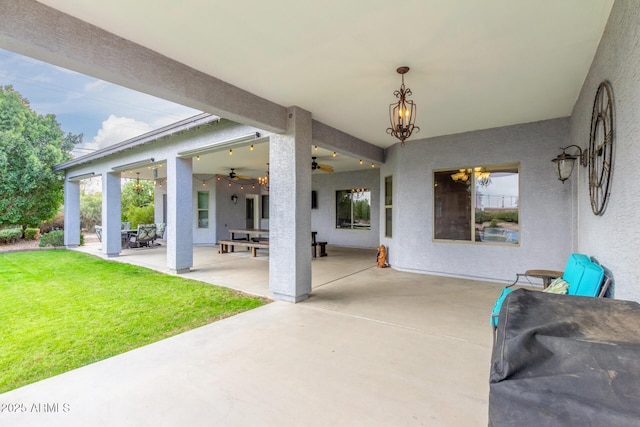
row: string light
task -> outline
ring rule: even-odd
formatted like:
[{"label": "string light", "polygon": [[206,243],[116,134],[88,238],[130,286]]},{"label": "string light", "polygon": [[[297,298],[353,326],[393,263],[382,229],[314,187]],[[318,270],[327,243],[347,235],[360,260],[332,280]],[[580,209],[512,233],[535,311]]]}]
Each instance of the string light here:
[{"label": "string light", "polygon": [[233,153],[232,149],[229,149],[229,154],[230,156],[234,154]]},{"label": "string light", "polygon": [[318,151],[318,147],[316,144],[314,147],[314,151]]},{"label": "string light", "polygon": [[375,168],[375,164],[373,163],[371,163],[371,168]]},{"label": "string light", "polygon": [[250,145],[250,151],[253,151],[254,149],[254,145],[252,145],[254,144]]},{"label": "string light", "polygon": [[196,156],[196,160],[199,161],[200,160],[200,156],[198,156],[200,155]]},{"label": "string light", "polygon": [[361,166],[363,164],[363,160],[360,160],[359,163]]},{"label": "string light", "polygon": [[337,153],[334,151],[332,155],[334,158],[337,156]]}]

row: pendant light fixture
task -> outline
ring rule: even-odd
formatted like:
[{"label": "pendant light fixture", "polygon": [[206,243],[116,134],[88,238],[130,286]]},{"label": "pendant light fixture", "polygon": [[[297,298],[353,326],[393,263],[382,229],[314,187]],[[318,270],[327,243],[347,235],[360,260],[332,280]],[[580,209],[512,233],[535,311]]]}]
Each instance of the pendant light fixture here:
[{"label": "pendant light fixture", "polygon": [[402,77],[402,83],[400,89],[395,91],[394,94],[398,100],[396,103],[390,104],[389,109],[391,127],[387,128],[387,133],[397,138],[401,141],[401,145],[404,146],[405,140],[411,136],[414,130],[419,133],[420,128],[415,126],[417,105],[412,100],[406,99],[413,94],[410,88],[405,88],[404,76],[410,69],[406,66],[402,66],[396,70]]}]

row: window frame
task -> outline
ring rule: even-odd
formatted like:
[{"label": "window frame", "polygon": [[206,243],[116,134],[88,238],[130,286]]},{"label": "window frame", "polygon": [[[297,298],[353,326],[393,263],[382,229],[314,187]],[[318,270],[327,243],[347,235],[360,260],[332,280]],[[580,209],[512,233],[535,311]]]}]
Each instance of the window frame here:
[{"label": "window frame", "polygon": [[[210,200],[210,191],[197,191],[197,198],[196,196],[197,204],[197,229],[210,229],[209,213],[210,209],[209,210]],[[207,204],[206,208],[201,208],[200,203],[200,194],[206,194],[206,204]],[[206,217],[207,223],[206,227],[201,225],[201,212],[206,212]]]},{"label": "window frame", "polygon": [[[385,234],[386,238],[393,238],[393,175],[389,175],[384,178],[384,212]],[[389,194],[387,191],[389,187],[390,189]],[[387,182],[389,185],[388,187]]]},{"label": "window frame", "polygon": [[[432,241],[443,243],[458,243],[480,245],[493,246],[520,247],[522,244],[521,197],[521,166],[520,162],[509,162],[511,163],[489,164],[477,164],[470,166],[466,166],[442,168],[432,170],[432,183],[433,187],[432,206]],[[436,174],[444,172],[453,172],[465,169],[474,170],[479,167],[490,172],[495,171],[495,169],[501,170],[512,168],[517,170],[518,179],[517,192],[518,190],[516,208],[518,219],[518,239],[517,243],[502,242],[494,241],[484,241],[476,240],[475,219],[477,199],[476,194],[475,175],[471,173],[470,212],[469,228],[471,240],[457,239],[436,238],[437,226],[436,222],[437,212],[439,208],[438,203],[436,203]]]},{"label": "window frame", "polygon": [[[348,230],[367,231],[372,229],[371,224],[371,189],[367,188],[359,188],[357,189],[335,190],[335,211],[334,209],[335,217],[335,228],[339,230]],[[368,227],[356,226],[355,222],[354,213],[354,201],[353,194],[358,192],[368,193],[369,209],[369,217],[368,219],[369,223]],[[343,227],[339,226],[339,219],[340,221],[338,210],[339,193],[345,193],[350,195],[350,218],[349,227]]]}]

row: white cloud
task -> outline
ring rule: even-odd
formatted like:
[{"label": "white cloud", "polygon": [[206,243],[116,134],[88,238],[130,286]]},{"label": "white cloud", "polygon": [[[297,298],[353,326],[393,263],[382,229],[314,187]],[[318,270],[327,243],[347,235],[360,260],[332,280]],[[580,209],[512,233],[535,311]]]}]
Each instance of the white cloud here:
[{"label": "white cloud", "polygon": [[113,114],[110,114],[108,119],[102,122],[102,126],[95,137],[93,141],[95,143],[101,148],[118,143],[142,134],[151,131],[152,127],[148,123],[125,117],[119,117]]},{"label": "white cloud", "polygon": [[100,91],[104,88],[108,88],[109,84],[105,81],[97,79],[93,81],[85,84],[84,87],[85,91],[90,92],[96,91]]},{"label": "white cloud", "polygon": [[93,140],[79,145],[75,151],[76,156],[84,155],[96,150],[107,147],[114,144],[119,143],[148,132],[154,129],[152,126],[145,122],[126,117],[121,117],[111,114],[106,120],[102,122],[102,126]]}]

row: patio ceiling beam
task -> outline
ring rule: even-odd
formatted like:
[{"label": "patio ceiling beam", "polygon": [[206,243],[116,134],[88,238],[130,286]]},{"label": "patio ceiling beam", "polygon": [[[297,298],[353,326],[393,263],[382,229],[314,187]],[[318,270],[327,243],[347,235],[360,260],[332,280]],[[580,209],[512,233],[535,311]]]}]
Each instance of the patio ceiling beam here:
[{"label": "patio ceiling beam", "polygon": [[345,133],[329,126],[316,120],[312,120],[312,126],[313,144],[338,152],[377,163],[384,163],[385,159],[384,154],[384,149]]},{"label": "patio ceiling beam", "polygon": [[284,132],[287,127],[286,108],[160,54],[95,26],[32,0],[0,0],[0,47],[111,82],[126,87],[238,122],[276,133]]}]

